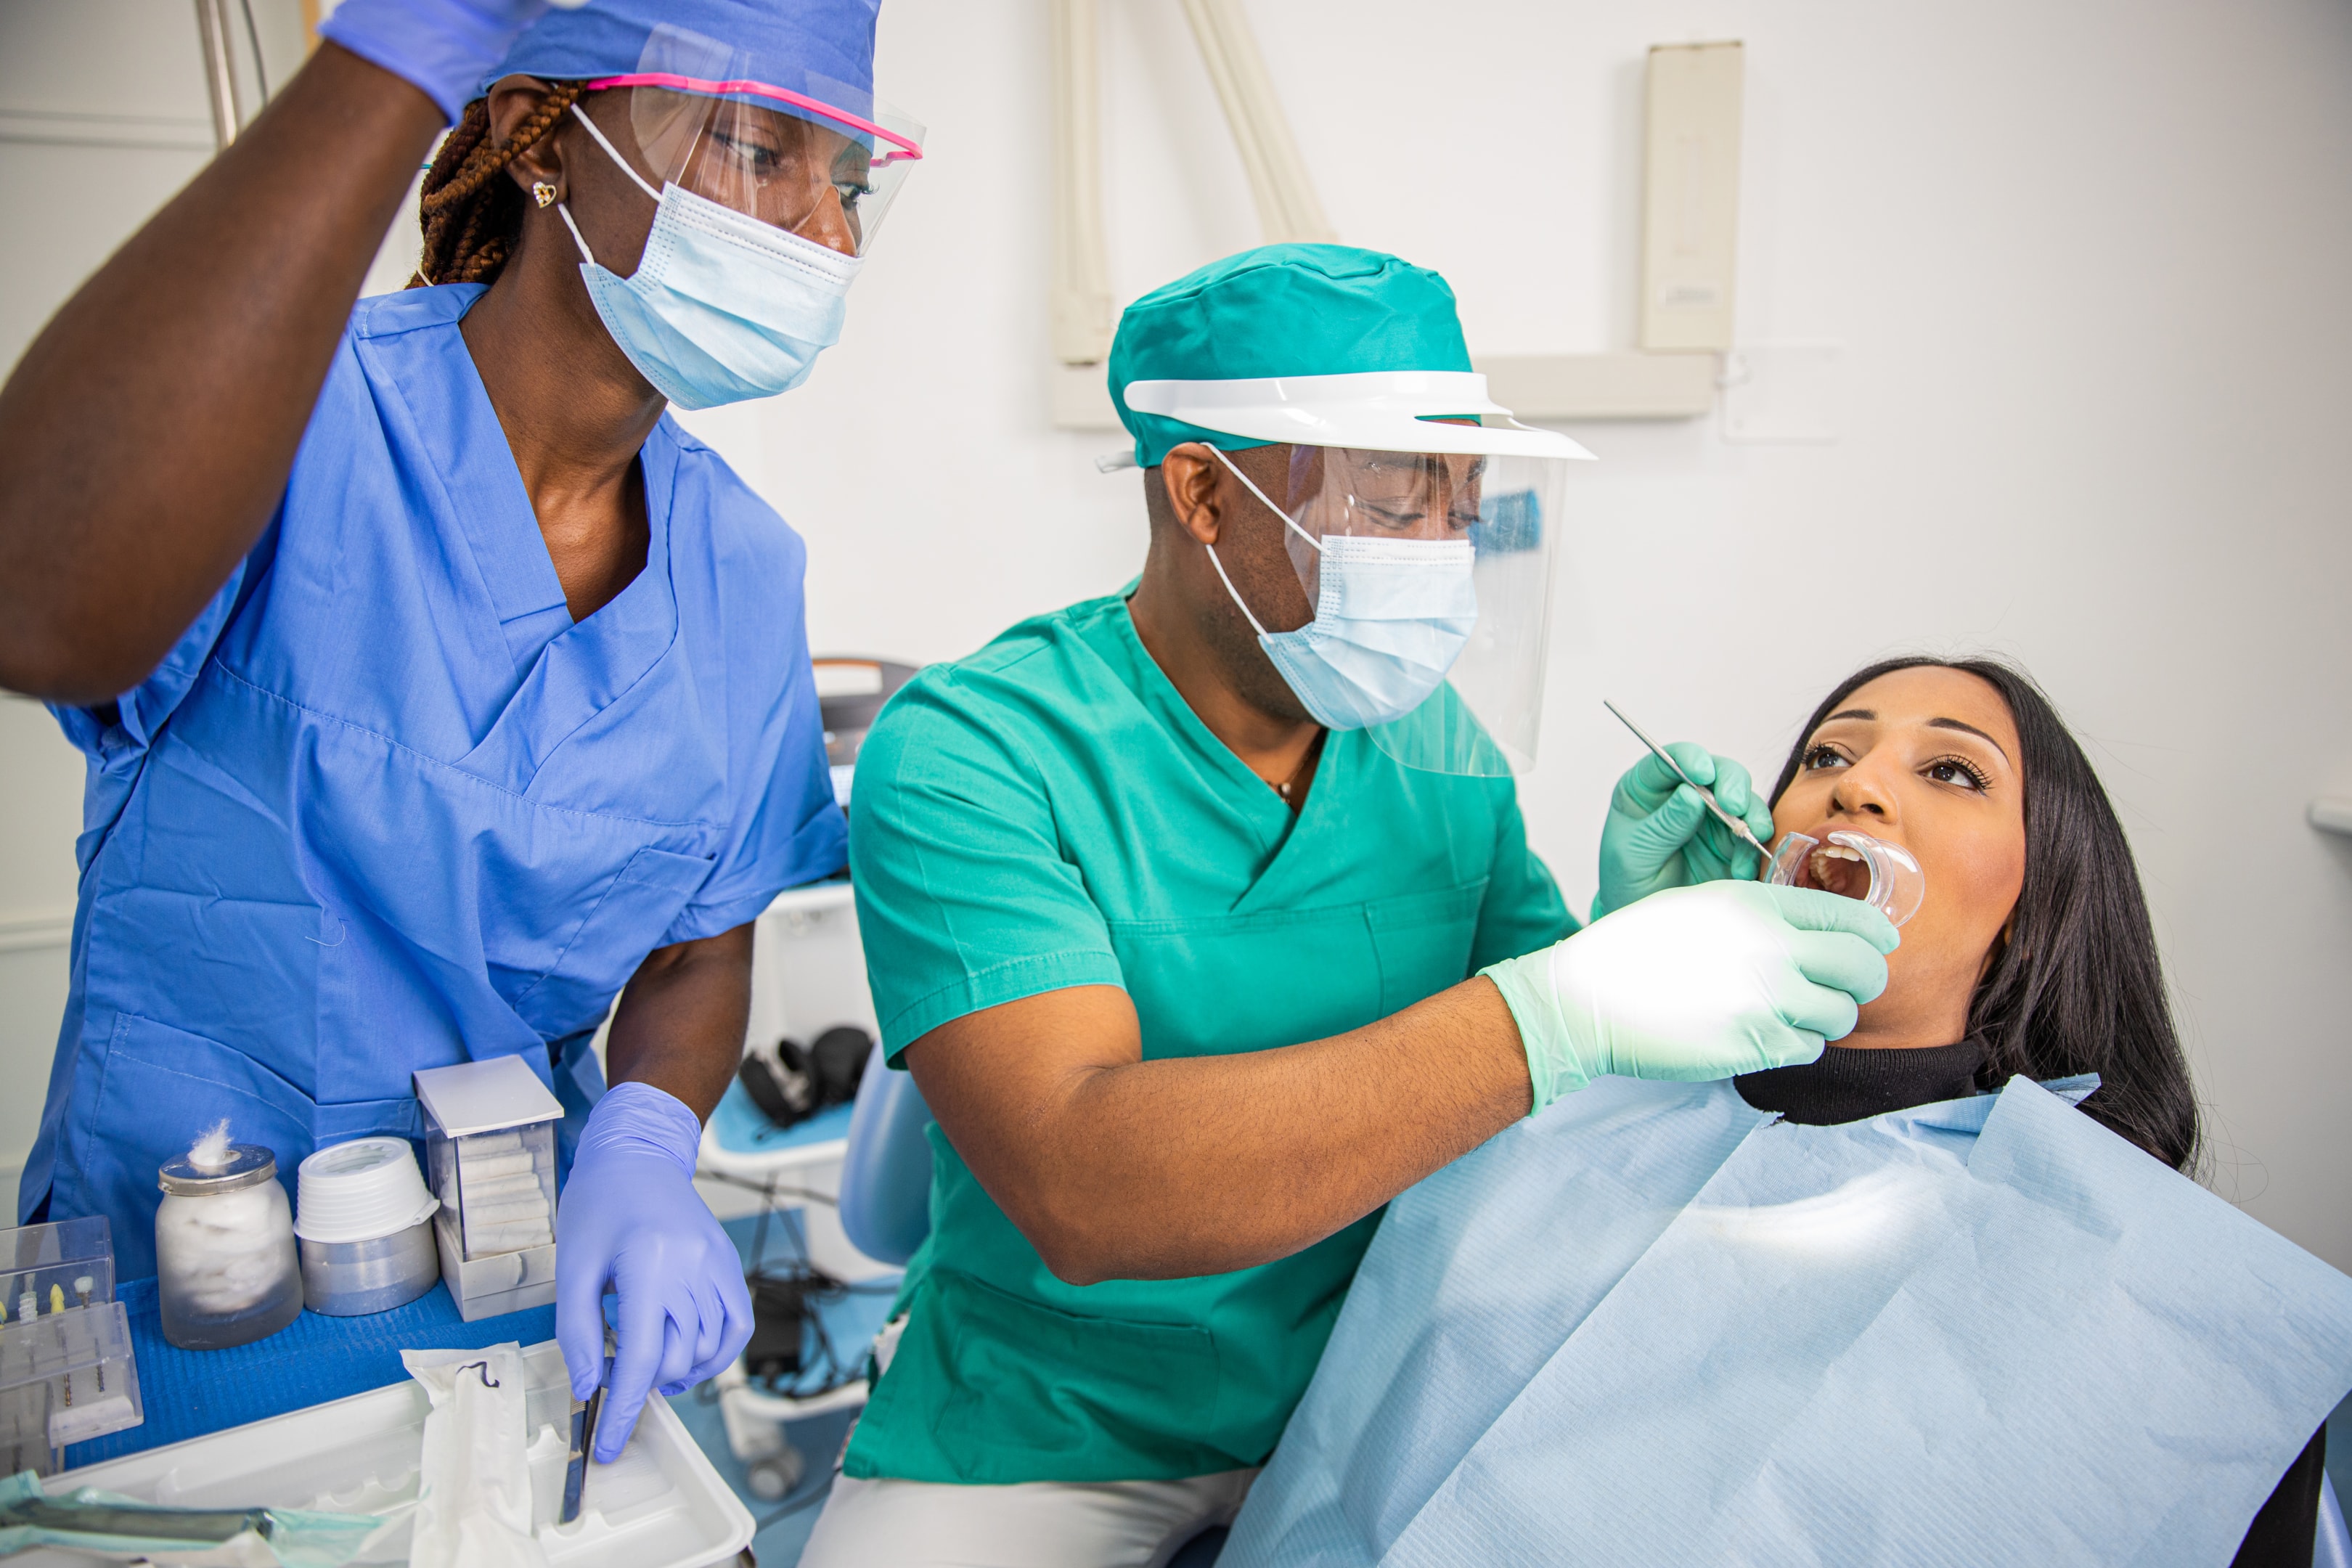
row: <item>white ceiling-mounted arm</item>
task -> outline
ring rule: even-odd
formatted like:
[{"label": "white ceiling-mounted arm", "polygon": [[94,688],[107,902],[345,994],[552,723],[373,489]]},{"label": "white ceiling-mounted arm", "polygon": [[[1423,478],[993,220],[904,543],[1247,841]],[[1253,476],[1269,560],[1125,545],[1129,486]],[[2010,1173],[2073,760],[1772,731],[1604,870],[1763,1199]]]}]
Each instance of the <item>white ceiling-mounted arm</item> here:
[{"label": "white ceiling-mounted arm", "polygon": [[1108,357],[1114,325],[1103,217],[1099,95],[1099,40],[1097,0],[1050,0],[1055,106],[1055,190],[1051,331],[1055,355],[1066,364],[1094,364]]},{"label": "white ceiling-mounted arm", "polygon": [[1324,212],[1238,0],[1184,0],[1184,10],[1227,117],[1258,208],[1264,237],[1267,243],[1335,241],[1337,237]]},{"label": "white ceiling-mounted arm", "polygon": [[195,0],[195,8],[217,150],[224,150],[236,138],[244,118],[234,63],[226,0]]}]

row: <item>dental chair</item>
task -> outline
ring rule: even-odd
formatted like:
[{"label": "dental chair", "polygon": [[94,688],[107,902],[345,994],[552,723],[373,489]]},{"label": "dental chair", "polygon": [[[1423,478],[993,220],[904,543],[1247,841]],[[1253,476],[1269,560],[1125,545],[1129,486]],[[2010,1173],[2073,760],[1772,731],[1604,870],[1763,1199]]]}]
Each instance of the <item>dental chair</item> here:
[{"label": "dental chair", "polygon": [[853,1106],[838,1187],[839,1216],[845,1232],[856,1249],[876,1260],[903,1267],[928,1235],[931,1155],[925,1131],[933,1120],[910,1073],[887,1068],[883,1045],[877,1039],[860,1080]]}]

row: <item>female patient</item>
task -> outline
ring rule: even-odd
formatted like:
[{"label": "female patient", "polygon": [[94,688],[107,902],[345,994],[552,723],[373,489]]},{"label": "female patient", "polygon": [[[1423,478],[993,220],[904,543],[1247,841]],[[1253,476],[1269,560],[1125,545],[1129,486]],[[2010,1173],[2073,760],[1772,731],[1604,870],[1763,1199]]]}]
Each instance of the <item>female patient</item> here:
[{"label": "female patient", "polygon": [[[2091,765],[2042,693],[2019,673],[1995,662],[1899,660],[1870,667],[1843,682],[1817,709],[1772,790],[1775,834],[1855,827],[1910,847],[1937,896],[1926,900],[1890,962],[1887,992],[1862,1011],[1854,1032],[1813,1062],[1735,1079],[1746,1102],[1801,1124],[1842,1123],[1999,1087],[2014,1074],[2045,1081],[2091,1072],[2101,1083],[2079,1109],[2166,1163],[2188,1173],[2199,1153],[2198,1117],[2188,1070],[2176,1039],[2140,884],[2123,831]],[[2326,1427],[2320,1428],[2250,1530],[2237,1563],[2310,1563]]]},{"label": "female patient", "polygon": [[[1632,1372],[1645,1330],[1612,1341],[1609,1295],[1628,1296],[1680,1233],[1666,1228],[1705,1178],[1775,1131],[1757,1111],[1800,1128],[1830,1128],[2000,1089],[2018,1075],[2080,1097],[2079,1110],[2165,1165],[2186,1173],[2199,1152],[2197,1114],[2130,850],[2095,772],[2044,697],[2023,676],[1997,663],[1903,659],[1871,666],[1839,685],[1811,719],[1771,793],[1775,833],[1856,830],[1907,848],[1924,870],[1928,895],[1890,960],[1887,989],[1819,1060],[1686,1090],[1633,1085],[1617,1110],[1536,1119],[1410,1192],[1392,1207],[1312,1387],[1238,1524],[1226,1562],[1452,1560],[1468,1542],[1517,1555],[1628,1555],[1628,1542],[1556,1540],[1538,1522],[1605,1515],[1570,1504],[1496,1524],[1496,1495],[1580,1481],[1579,1465],[1549,1442],[1564,1411],[1616,1410],[1616,1451],[1638,1476],[1645,1448],[1663,1459],[1720,1420],[1706,1407],[1719,1395],[1733,1421],[1754,1411],[1756,1387],[1815,1409],[1857,1374],[1850,1363],[1790,1373],[1772,1359],[1788,1344],[1869,1334],[1935,1294],[1916,1282],[1864,1301],[1848,1325],[1801,1268],[1752,1322],[1737,1318],[1693,1342],[1727,1364]],[[1767,1449],[1704,1478],[1709,1501],[1778,1489],[1766,1508],[1800,1561],[1882,1561],[1890,1547],[1854,1523],[1859,1540],[1802,1539],[1813,1513],[1845,1519],[1781,1452]],[[2228,1525],[2240,1565],[2311,1563],[2325,1427],[2253,1514],[2278,1453]],[[1940,1424],[1927,1393],[1904,1433],[1925,1451],[1891,1456],[1889,1471],[1964,1491],[1983,1481],[1958,1423]],[[2126,1161],[2117,1186],[2159,1182],[2158,1203],[2201,1205],[2200,1224],[2255,1226],[2093,1133],[2094,1153]],[[1799,1247],[1837,1243],[1818,1198],[1785,1206]],[[2131,1445],[2075,1442],[2092,1473],[2137,1463]],[[2095,1522],[2084,1536],[2016,1561],[2100,1560]],[[1666,1289],[1662,1317],[1706,1315],[1706,1293]],[[2139,1297],[2131,1307],[2157,1315],[2213,1309]],[[1838,866],[1822,860],[1800,879],[1840,892]],[[1891,1395],[1865,1387],[1862,1405],[1902,1403],[1912,1386],[1898,1374]],[[1562,1372],[1579,1334],[1598,1373]],[[2001,1560],[1995,1545],[1954,1540],[1962,1558]],[[2021,1405],[2038,1424],[2071,1395],[2056,1394]],[[1644,1165],[1694,1169],[1682,1191]],[[1702,1250],[1695,1279],[1738,1249]],[[1979,1099],[1964,1134],[1992,1131]],[[2325,1291],[2332,1271],[2295,1254]],[[1963,1268],[2009,1268],[1988,1250]],[[1937,1389],[1941,1368],[1924,1366],[1917,1387]],[[1734,1289],[1753,1285],[1736,1262],[1724,1269]],[[1531,1468],[1514,1473],[1508,1450],[1517,1441]],[[1549,1406],[1524,1396],[1550,1376]],[[1781,1158],[1809,1134],[1780,1131]],[[2040,1428],[2014,1432],[2017,1446],[2049,1438]],[[2341,1389],[2312,1389],[2321,1415]],[[2289,1453],[2309,1417],[2282,1429]],[[2246,1245],[2294,1251],[2264,1232]],[[1771,1366],[1759,1383],[1731,1362]]]},{"label": "female patient", "polygon": [[1862,1010],[1855,1030],[1815,1062],[1735,1079],[1745,1100],[1800,1124],[1834,1124],[2000,1087],[2014,1074],[2044,1080],[2096,1073],[2101,1084],[2080,1109],[2167,1164],[2189,1172],[2199,1150],[2198,1119],[2189,1077],[2175,1036],[2142,891],[2126,837],[2091,765],[2046,699],[2022,675],[1995,662],[1901,659],[1872,666],[1843,681],[1817,709],[1771,791],[1775,835],[1854,829],[1905,846],[1918,859],[1930,892],[1890,959],[1887,991]]}]

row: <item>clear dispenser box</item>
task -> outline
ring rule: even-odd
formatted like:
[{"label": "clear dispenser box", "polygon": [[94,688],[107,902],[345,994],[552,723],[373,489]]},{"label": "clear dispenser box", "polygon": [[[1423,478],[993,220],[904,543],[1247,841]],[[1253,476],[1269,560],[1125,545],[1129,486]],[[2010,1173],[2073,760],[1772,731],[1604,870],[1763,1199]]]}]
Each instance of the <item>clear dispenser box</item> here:
[{"label": "clear dispenser box", "polygon": [[142,1424],[143,1410],[125,1309],[113,1300],[113,1265],[108,1220],[91,1217],[0,1231],[0,1461],[12,1472],[56,1473],[65,1447]]},{"label": "clear dispenser box", "polygon": [[555,1300],[554,1224],[556,1199],[555,1122],[563,1115],[561,1103],[520,1058],[510,1056],[417,1071],[413,1079],[425,1115],[428,1179],[441,1205],[434,1218],[443,1279],[464,1320],[472,1320],[550,1304]]}]

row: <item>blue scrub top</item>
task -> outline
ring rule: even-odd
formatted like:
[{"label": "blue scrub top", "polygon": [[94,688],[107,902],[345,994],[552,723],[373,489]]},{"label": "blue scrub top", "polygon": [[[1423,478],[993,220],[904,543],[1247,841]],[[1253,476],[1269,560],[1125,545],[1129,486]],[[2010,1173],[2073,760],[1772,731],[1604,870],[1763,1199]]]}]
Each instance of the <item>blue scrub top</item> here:
[{"label": "blue scrub top", "polygon": [[[89,764],[70,991],[39,1134],[19,1193],[20,1216],[110,1215],[121,1275],[152,1273],[157,1168],[224,1115],[235,1139],[273,1148],[286,1185],[312,1148],[363,1135],[421,1132],[409,1077],[417,1068],[514,1053],[552,1081],[551,1058],[593,1066],[584,1047],[620,988],[652,948],[720,933],[754,918],[781,889],[835,872],[845,865],[845,821],[832,796],[803,619],[803,543],[716,455],[663,418],[640,452],[651,537],[645,570],[587,621],[572,623],[526,489],[457,325],[482,287],[459,284],[362,300],[334,359],[276,516],[253,550],[149,679],[120,699],[117,714],[56,710]],[[575,1106],[583,1093],[568,1073],[554,1086]]]}]

